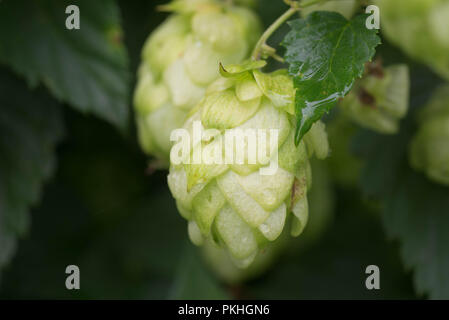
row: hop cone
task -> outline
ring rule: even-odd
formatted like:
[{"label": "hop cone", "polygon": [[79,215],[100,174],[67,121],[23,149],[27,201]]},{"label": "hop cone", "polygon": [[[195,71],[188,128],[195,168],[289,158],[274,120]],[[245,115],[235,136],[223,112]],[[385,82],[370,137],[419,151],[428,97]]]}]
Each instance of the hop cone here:
[{"label": "hop cone", "polygon": [[383,69],[375,65],[371,65],[367,67],[369,73],[356,83],[350,93],[341,101],[340,106],[345,114],[359,124],[363,126],[385,134],[393,134],[397,132],[399,128],[399,121],[406,115],[408,108],[410,83],[408,67],[405,65],[395,65]]},{"label": "hop cone", "polygon": [[431,67],[438,73],[449,80],[449,1],[445,0],[379,0],[375,3],[379,6],[381,15],[382,31],[388,39],[399,47],[412,57],[427,64]]},{"label": "hop cone", "polygon": [[233,259],[231,258],[225,248],[219,246],[211,240],[207,239],[202,247],[202,256],[211,271],[219,278],[227,284],[238,284],[258,277],[269,269],[277,259],[277,257],[285,251],[285,248],[288,244],[288,235],[284,231],[277,241],[270,243],[261,251],[257,254],[253,262],[248,267],[243,269],[236,266]]},{"label": "hop cone", "polygon": [[238,63],[244,60],[259,36],[259,22],[256,16],[246,8],[228,5],[221,1],[207,0],[179,0],[162,7],[175,12],[149,36],[143,48],[141,65],[138,74],[138,82],[134,97],[139,140],[142,148],[147,154],[153,155],[160,159],[163,164],[168,165],[170,146],[170,134],[173,129],[181,127],[185,120],[190,109],[198,103],[204,95],[207,86],[219,77],[218,68],[219,63]]},{"label": "hop cone", "polygon": [[347,117],[339,112],[327,125],[327,131],[329,135],[329,143],[332,153],[328,160],[331,174],[334,181],[340,185],[346,187],[354,187],[358,184],[363,162],[352,153],[352,140],[357,130],[357,126]]},{"label": "hop cone", "polygon": [[430,179],[442,184],[449,185],[449,85],[439,88],[427,106],[419,114],[419,129],[412,141],[410,151],[410,161],[412,166],[417,170],[425,172]]},{"label": "hop cone", "polygon": [[[307,224],[308,213],[307,192],[311,184],[311,171],[308,157],[315,153],[318,158],[326,158],[328,151],[327,136],[322,123],[317,123],[297,147],[294,143],[295,124],[293,103],[295,93],[292,81],[284,70],[269,74],[264,74],[254,68],[263,66],[240,65],[222,69],[223,76],[209,87],[205,97],[183,127],[192,134],[195,121],[200,121],[204,129],[215,129],[216,134],[213,139],[195,144],[191,141],[175,144],[171,151],[172,164],[168,178],[169,186],[182,216],[189,221],[188,228],[190,238],[196,244],[200,245],[207,239],[226,249],[238,267],[246,267],[251,263],[261,248],[276,240],[283,230],[287,220],[291,218],[291,235],[298,236]],[[254,146],[261,149],[263,154],[270,154],[278,157],[278,169],[271,175],[261,174],[261,169],[267,169],[270,165],[263,161],[250,162],[249,152],[245,154],[245,159],[242,163],[203,164],[176,164],[172,161],[186,143],[193,145],[192,151],[187,156],[191,161],[200,145],[204,153],[221,151],[221,155],[225,154],[226,136],[248,129],[258,129],[270,133],[265,140],[258,139],[257,142],[245,142],[245,147]],[[272,139],[270,130],[277,130],[277,136]]]}]

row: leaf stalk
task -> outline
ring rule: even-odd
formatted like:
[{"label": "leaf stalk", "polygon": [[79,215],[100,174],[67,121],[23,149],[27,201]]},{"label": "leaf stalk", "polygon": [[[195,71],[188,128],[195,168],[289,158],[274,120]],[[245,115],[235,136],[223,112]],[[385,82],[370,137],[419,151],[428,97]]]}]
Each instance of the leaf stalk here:
[{"label": "leaf stalk", "polygon": [[[292,2],[291,8],[283,14],[271,25],[267,28],[258,41],[253,51],[252,56],[252,60],[260,60],[264,51],[267,45],[266,43],[270,36],[285,22],[292,16],[299,11],[299,7],[297,4],[297,2]],[[294,3],[297,5],[292,5]]]}]

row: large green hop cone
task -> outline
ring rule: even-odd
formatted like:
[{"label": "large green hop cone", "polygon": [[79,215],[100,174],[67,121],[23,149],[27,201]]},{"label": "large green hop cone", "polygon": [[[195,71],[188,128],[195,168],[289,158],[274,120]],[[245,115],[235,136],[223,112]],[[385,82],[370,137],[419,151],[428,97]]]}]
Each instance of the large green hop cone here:
[{"label": "large green hop cone", "polygon": [[316,11],[332,11],[340,13],[348,19],[350,19],[353,15],[357,9],[359,5],[356,0],[333,0],[329,1],[319,2],[317,4],[311,5],[301,10],[301,14],[304,16]]},{"label": "large green hop cone", "polygon": [[429,65],[436,72],[447,79],[449,79],[449,0],[377,0],[375,3],[379,6],[381,17],[381,28],[384,35],[393,43],[398,46],[409,55],[414,58]]},{"label": "large green hop cone", "polygon": [[385,134],[393,134],[398,131],[400,121],[407,113],[409,102],[409,92],[410,88],[409,71],[407,65],[394,65],[384,68],[376,63],[367,64],[367,74],[361,79],[357,81],[349,94],[341,101],[340,106],[344,114],[362,126],[366,127]]},{"label": "large green hop cone", "polygon": [[[283,230],[287,220],[291,219],[291,234],[296,237],[303,231],[308,219],[307,193],[311,183],[311,173],[309,158],[314,153],[319,159],[328,155],[327,135],[321,122],[315,124],[298,146],[294,145],[295,122],[293,102],[295,95],[292,81],[284,70],[269,74],[265,74],[257,70],[264,62],[257,62],[244,65],[234,65],[222,70],[223,76],[209,87],[205,97],[185,123],[184,128],[191,139],[180,139],[171,150],[171,165],[168,182],[181,214],[188,222],[189,236],[194,243],[200,245],[208,239],[224,248],[239,267],[247,267],[261,249],[277,239]],[[194,136],[199,126],[207,138],[200,141]],[[214,154],[215,161],[206,163],[197,161],[201,153],[203,160]],[[242,132],[249,136],[240,139],[232,137],[242,137]],[[237,157],[242,147],[244,151]]]},{"label": "large green hop cone", "polygon": [[225,64],[242,62],[249,54],[250,50],[257,40],[260,32],[260,25],[258,19],[252,12],[245,8],[227,4],[223,1],[205,0],[177,0],[162,8],[175,12],[150,35],[143,48],[141,65],[138,74],[138,82],[134,97],[134,101],[139,140],[142,148],[147,154],[155,156],[168,166],[169,161],[170,141],[170,134],[173,129],[181,127],[185,120],[189,111],[202,99],[208,85],[219,77],[218,66],[220,62]]},{"label": "large green hop cone", "polygon": [[449,85],[445,85],[437,90],[427,106],[418,114],[419,125],[419,129],[412,141],[410,151],[410,161],[412,166],[417,170],[425,172],[430,179],[442,184],[449,185]]}]

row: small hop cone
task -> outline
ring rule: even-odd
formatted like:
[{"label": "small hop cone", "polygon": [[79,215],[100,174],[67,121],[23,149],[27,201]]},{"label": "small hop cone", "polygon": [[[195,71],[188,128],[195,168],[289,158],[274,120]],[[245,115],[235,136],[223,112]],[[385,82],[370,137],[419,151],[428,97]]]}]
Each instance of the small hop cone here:
[{"label": "small hop cone", "polygon": [[260,24],[256,16],[246,8],[228,5],[220,1],[208,0],[177,0],[160,8],[175,12],[148,37],[142,52],[142,60],[138,73],[138,81],[134,96],[134,102],[139,141],[142,148],[147,154],[157,157],[167,167],[169,162],[170,135],[173,130],[182,126],[189,112],[204,96],[207,86],[219,77],[218,69],[219,63],[238,63],[247,58],[260,33]]},{"label": "small hop cone", "polygon": [[[237,266],[246,268],[252,262],[260,250],[277,239],[282,232],[287,220],[291,219],[291,234],[296,237],[302,232],[307,222],[308,216],[307,192],[311,184],[311,172],[309,158],[314,154],[321,159],[328,155],[327,135],[324,126],[321,122],[316,123],[297,147],[294,142],[295,127],[294,110],[294,102],[295,92],[292,81],[285,70],[265,75],[256,69],[262,66],[260,62],[229,66],[221,71],[223,76],[209,87],[204,99],[193,111],[191,116],[184,125],[184,129],[193,135],[195,121],[201,121],[202,129],[215,129],[216,134],[212,140],[194,143],[190,140],[180,142],[174,145],[171,151],[172,164],[168,178],[169,186],[182,216],[189,221],[188,232],[192,241],[199,246],[209,239],[226,250]],[[173,158],[187,145],[193,145],[193,149],[187,156],[192,162],[197,150],[201,149],[203,154],[213,150],[218,150],[220,155],[225,155],[226,135],[231,136],[246,129],[261,130],[273,134],[271,130],[276,130],[277,135],[245,145],[245,150],[254,145],[260,154],[277,156],[278,169],[269,175],[261,175],[261,170],[267,170],[271,165],[258,159],[254,162],[249,161],[249,152],[245,154],[244,162],[239,163],[231,163],[223,161],[219,164],[196,164],[174,163]]]},{"label": "small hop cone", "polygon": [[437,73],[449,80],[449,1],[445,0],[378,0],[374,3],[379,6],[381,16],[382,30],[383,34],[394,44],[398,46],[410,56],[428,65]]},{"label": "small hop cone", "polygon": [[426,107],[418,114],[419,128],[410,145],[410,163],[416,170],[425,172],[430,179],[442,184],[449,185],[449,86],[446,85],[438,89]]},{"label": "small hop cone", "polygon": [[409,71],[407,65],[395,65],[382,69],[374,63],[368,65],[368,72],[362,79],[358,80],[349,94],[341,101],[340,106],[344,114],[360,125],[385,134],[393,134],[397,132],[399,128],[399,122],[407,113],[409,102],[409,92],[410,88]]}]

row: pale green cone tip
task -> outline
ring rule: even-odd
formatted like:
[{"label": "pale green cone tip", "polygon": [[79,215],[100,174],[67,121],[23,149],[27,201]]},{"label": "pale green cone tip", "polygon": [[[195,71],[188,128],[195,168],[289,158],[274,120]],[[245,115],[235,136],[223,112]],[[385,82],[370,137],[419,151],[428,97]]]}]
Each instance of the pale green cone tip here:
[{"label": "pale green cone tip", "polygon": [[138,80],[134,95],[134,103],[139,141],[144,152],[157,158],[168,166],[169,152],[171,147],[170,134],[173,129],[182,127],[190,111],[204,96],[207,87],[219,77],[219,64],[239,63],[249,56],[250,51],[260,34],[260,22],[253,12],[246,8],[227,4],[223,1],[205,0],[182,0],[169,3],[161,8],[173,12],[148,38],[142,50],[142,59],[138,74]]},{"label": "pale green cone tip", "polygon": [[333,11],[342,14],[345,18],[350,19],[356,11],[359,5],[357,0],[333,0],[315,4],[307,7],[300,11],[303,16],[305,16],[316,11]]},{"label": "pale green cone tip", "polygon": [[[295,236],[299,235],[305,228],[308,218],[307,192],[311,185],[311,172],[309,158],[313,153],[320,158],[326,157],[329,151],[324,124],[317,122],[297,147],[294,143],[293,107],[295,92],[291,80],[283,70],[270,74],[264,74],[257,70],[262,65],[258,62],[249,62],[239,65],[226,66],[221,70],[224,76],[211,85],[204,98],[184,125],[184,129],[193,135],[195,120],[201,120],[202,130],[214,130],[214,139],[195,143],[192,139],[182,139],[172,147],[171,154],[172,163],[168,179],[170,189],[188,223],[189,236],[194,243],[198,245],[211,241],[226,251],[239,268],[249,267],[262,248],[277,240],[284,229],[287,220],[292,220],[290,233]],[[221,158],[227,152],[225,143],[227,135],[242,132],[249,129],[266,133],[265,145],[259,140],[242,139],[244,150],[251,146],[266,155],[272,155],[264,161],[258,158],[250,164],[251,156],[245,151],[242,163],[206,163],[192,164],[199,149],[204,154],[212,154],[218,150]],[[186,145],[192,145],[190,152],[181,159],[189,159],[191,163],[174,163],[174,159],[181,155]],[[269,174],[261,174],[260,169],[268,169],[270,160],[274,161],[276,155],[278,167]],[[235,143],[233,150],[237,152]]]}]

